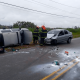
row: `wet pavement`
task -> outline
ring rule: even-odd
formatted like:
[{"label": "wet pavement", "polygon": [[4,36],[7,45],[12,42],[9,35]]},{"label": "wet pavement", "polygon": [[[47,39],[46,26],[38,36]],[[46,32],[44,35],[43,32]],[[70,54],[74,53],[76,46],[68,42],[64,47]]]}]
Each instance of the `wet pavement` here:
[{"label": "wet pavement", "polygon": [[[41,79],[45,80],[44,78],[49,75],[66,65],[71,61],[75,59],[77,59],[73,62],[69,64],[71,65],[68,66],[60,72],[56,73],[54,77],[52,74],[52,76],[46,79],[47,80],[52,80],[52,79],[54,80],[53,78],[61,73],[73,64],[77,62],[78,61],[80,61],[77,57],[78,56],[79,58],[80,54],[80,38],[77,38],[72,40],[71,44],[67,44],[66,42],[55,45],[57,46],[52,45],[48,45],[44,46],[35,45],[34,47],[23,49],[18,50],[20,51],[7,52],[3,54],[0,54],[0,80],[41,80]],[[77,64],[65,73],[55,80],[79,80],[80,80],[79,71],[80,73],[80,63]],[[54,64],[54,60],[58,60],[60,64],[61,65],[56,65]],[[67,51],[68,53],[68,55],[64,52]]]}]

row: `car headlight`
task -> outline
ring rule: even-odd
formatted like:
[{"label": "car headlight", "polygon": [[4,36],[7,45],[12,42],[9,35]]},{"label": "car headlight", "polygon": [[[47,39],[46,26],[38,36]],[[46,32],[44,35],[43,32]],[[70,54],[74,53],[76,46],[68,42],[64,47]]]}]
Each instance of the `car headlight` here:
[{"label": "car headlight", "polygon": [[56,36],[56,34],[52,36],[51,39],[55,38]]},{"label": "car headlight", "polygon": [[55,34],[51,37],[55,37],[57,35]]}]

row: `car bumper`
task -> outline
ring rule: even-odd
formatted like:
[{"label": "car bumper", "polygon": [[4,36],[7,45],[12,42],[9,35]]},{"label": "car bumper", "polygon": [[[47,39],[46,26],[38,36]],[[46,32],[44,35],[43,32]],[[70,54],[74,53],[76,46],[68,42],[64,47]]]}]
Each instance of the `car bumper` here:
[{"label": "car bumper", "polygon": [[51,39],[50,38],[46,38],[45,41],[46,44],[51,44]]}]

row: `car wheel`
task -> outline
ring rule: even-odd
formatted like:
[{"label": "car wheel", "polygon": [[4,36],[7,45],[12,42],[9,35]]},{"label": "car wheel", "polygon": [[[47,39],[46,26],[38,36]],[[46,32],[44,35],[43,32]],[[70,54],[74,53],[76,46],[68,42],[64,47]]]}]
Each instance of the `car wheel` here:
[{"label": "car wheel", "polygon": [[71,43],[71,38],[68,38],[67,43]]},{"label": "car wheel", "polygon": [[53,45],[57,45],[57,40],[52,40],[51,43]]}]

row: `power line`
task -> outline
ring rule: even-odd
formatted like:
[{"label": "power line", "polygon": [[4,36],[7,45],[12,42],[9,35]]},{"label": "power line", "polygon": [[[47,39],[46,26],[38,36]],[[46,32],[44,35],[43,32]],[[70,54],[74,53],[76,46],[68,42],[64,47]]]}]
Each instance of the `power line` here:
[{"label": "power line", "polygon": [[73,8],[80,9],[80,8],[75,7],[64,4],[57,2],[53,0],[49,0],[51,1],[58,4],[62,5]]},{"label": "power line", "polygon": [[80,19],[80,18],[72,17],[62,15],[52,14],[54,13],[49,13],[45,12],[32,9],[19,6],[7,3],[3,2],[0,1],[0,3],[8,5],[19,8],[24,9],[25,9],[36,12],[42,13],[46,14],[53,15],[61,17],[65,17],[72,18]]},{"label": "power line", "polygon": [[[72,14],[80,16],[79,14],[77,14],[61,9],[34,0],[34,2],[41,4],[41,5],[44,5],[51,8],[59,9],[58,10],[65,11],[66,12]],[[29,0],[31,2],[31,1]],[[33,0],[32,0],[33,1]]]}]

